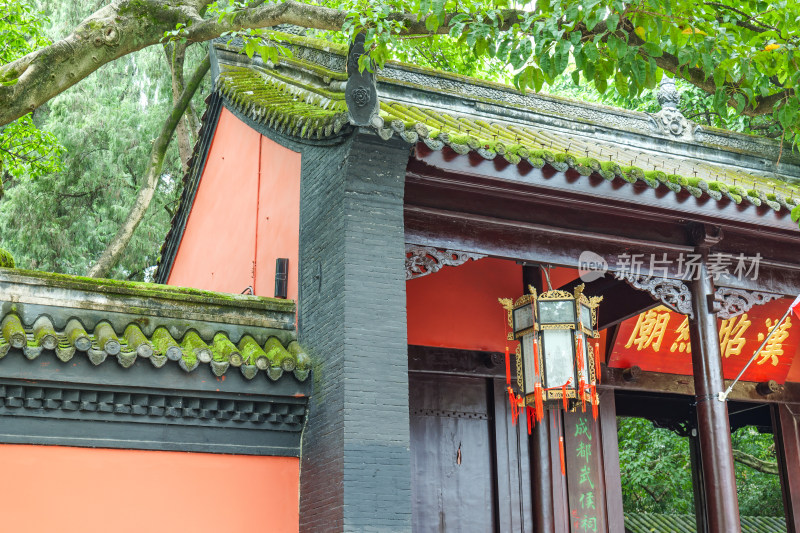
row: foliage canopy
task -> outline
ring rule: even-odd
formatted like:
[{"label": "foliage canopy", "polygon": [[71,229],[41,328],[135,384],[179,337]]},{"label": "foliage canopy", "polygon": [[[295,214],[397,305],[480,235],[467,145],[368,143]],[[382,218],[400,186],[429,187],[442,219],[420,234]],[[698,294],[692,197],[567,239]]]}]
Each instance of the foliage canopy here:
[{"label": "foliage canopy", "polygon": [[[653,89],[664,72],[694,87],[693,98],[702,105],[706,123],[729,126],[750,117],[743,127],[795,142],[800,131],[800,103],[796,89],[800,76],[797,61],[799,4],[792,0],[761,1],[753,0],[634,0],[540,0],[528,3],[478,0],[330,0],[323,3],[289,0],[273,3],[256,0],[114,0],[91,13],[73,10],[47,38],[48,20],[32,9],[30,1],[0,0],[0,124],[6,125],[0,134],[0,160],[4,166],[3,181],[18,183],[23,176],[55,176],[61,164],[73,165],[76,154],[63,155],[58,139],[33,126],[59,114],[43,108],[48,101],[55,111],[59,97],[75,84],[95,83],[91,74],[109,64],[124,70],[130,67],[131,54],[165,44],[164,40],[189,45],[224,35],[243,35],[246,51],[273,58],[279,50],[260,41],[261,30],[280,24],[296,24],[347,43],[358,31],[366,33],[370,58],[361,58],[364,68],[397,57],[468,74],[512,79],[520,89],[543,90],[546,84],[558,88],[566,73],[574,84],[590,85],[604,98],[638,100]],[[120,209],[93,226],[111,231],[121,221]],[[35,0],[50,13],[58,10],[49,0]],[[148,144],[147,134],[137,133],[139,147]],[[76,250],[79,257],[92,257],[97,251]],[[83,268],[83,261],[75,261],[69,269]],[[43,261],[37,264],[58,269],[57,264]],[[4,214],[4,229],[13,228]]]}]

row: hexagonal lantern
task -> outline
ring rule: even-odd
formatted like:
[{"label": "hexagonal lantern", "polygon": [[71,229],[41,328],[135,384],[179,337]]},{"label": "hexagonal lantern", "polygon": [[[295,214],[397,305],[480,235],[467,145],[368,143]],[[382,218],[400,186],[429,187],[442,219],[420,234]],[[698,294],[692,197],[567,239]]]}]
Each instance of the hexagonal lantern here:
[{"label": "hexagonal lantern", "polygon": [[562,290],[550,290],[539,295],[533,287],[529,287],[530,294],[524,295],[512,303],[511,299],[500,299],[501,303],[508,312],[508,324],[511,329],[507,339],[520,341],[516,351],[516,392],[511,386],[511,360],[507,352],[506,363],[508,391],[513,405],[512,413],[515,421],[517,407],[533,409],[533,417],[528,410],[529,430],[534,416],[537,421],[542,419],[544,408],[562,408],[573,411],[580,407],[584,410],[589,402],[596,417],[598,401],[595,385],[599,379],[599,344],[592,346],[589,340],[598,338],[596,310],[603,297],[588,297],[583,294],[584,285],[579,285],[573,294]]}]

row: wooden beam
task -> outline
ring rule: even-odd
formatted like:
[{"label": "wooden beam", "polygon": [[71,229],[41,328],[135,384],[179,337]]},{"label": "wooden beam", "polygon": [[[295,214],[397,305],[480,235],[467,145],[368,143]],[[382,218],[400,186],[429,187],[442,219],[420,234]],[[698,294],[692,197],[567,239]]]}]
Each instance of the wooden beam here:
[{"label": "wooden beam", "polygon": [[[677,394],[689,396],[695,396],[695,390],[692,376],[642,371],[634,381],[627,381],[623,375],[625,369],[617,368],[609,368],[604,365],[602,369],[602,383],[597,388],[610,388],[623,391],[634,391]],[[770,404],[783,403],[800,404],[800,384],[788,382],[782,385],[777,392],[763,397],[757,390],[758,382],[739,382],[735,385],[728,399],[732,401],[754,402]],[[729,386],[732,380],[725,380],[725,387]]]},{"label": "wooden beam", "polygon": [[438,170],[447,174],[460,176],[462,180],[491,178],[495,189],[523,190],[529,194],[538,195],[547,194],[552,201],[561,200],[577,207],[585,206],[594,211],[625,209],[647,218],[667,213],[673,217],[677,214],[699,222],[764,228],[778,233],[797,232],[796,226],[784,209],[778,214],[765,206],[761,207],[735,203],[729,200],[716,201],[706,196],[695,198],[685,191],[675,194],[663,187],[651,188],[642,183],[631,185],[618,180],[608,181],[596,174],[583,178],[575,172],[558,172],[548,165],[541,169],[535,169],[528,164],[502,165],[502,161],[489,161],[479,157],[453,157],[448,149],[433,151],[418,149],[408,164],[411,172],[433,174]]},{"label": "wooden beam", "polygon": [[[665,253],[672,259],[694,252],[685,242],[662,242],[649,238],[633,238],[614,234],[609,228],[607,233],[524,221],[509,214],[509,218],[480,214],[480,207],[468,207],[473,211],[454,211],[439,207],[412,205],[407,203],[405,209],[406,242],[416,244],[474,252],[496,257],[533,263],[577,267],[580,253],[584,250],[592,251],[603,257],[610,266],[616,264],[619,255],[630,253],[654,254],[659,258]],[[787,261],[782,262],[770,258],[777,254],[795,250],[798,243],[771,242],[764,237],[759,239],[745,256],[750,257],[758,253],[762,255],[756,279],[723,276],[716,285],[748,290],[757,290],[793,296],[800,293],[800,263]],[[544,206],[528,206],[531,211],[546,212],[551,223],[568,215],[547,211]],[[670,262],[667,277],[680,278],[679,261]],[[670,226],[658,230],[669,233],[684,231]],[[636,227],[636,222],[620,220],[619,225]],[[740,253],[735,249],[714,249],[722,253]],[[726,243],[733,239],[726,233]],[[591,227],[590,221],[581,228]],[[648,274],[645,267],[641,274]]]},{"label": "wooden beam", "polygon": [[625,533],[619,457],[616,417],[617,413],[614,393],[610,390],[600,392],[599,418],[600,422],[602,453],[602,460],[605,479],[607,524],[609,533]]},{"label": "wooden beam", "polygon": [[[542,421],[534,426],[529,441],[530,457],[533,474],[531,480],[532,490],[534,531],[538,533],[555,533],[554,498],[554,488],[552,483],[553,469],[550,453],[550,426],[547,415]],[[537,266],[524,266],[522,270],[522,294],[527,294],[531,285],[539,293],[544,291],[541,268]]]}]

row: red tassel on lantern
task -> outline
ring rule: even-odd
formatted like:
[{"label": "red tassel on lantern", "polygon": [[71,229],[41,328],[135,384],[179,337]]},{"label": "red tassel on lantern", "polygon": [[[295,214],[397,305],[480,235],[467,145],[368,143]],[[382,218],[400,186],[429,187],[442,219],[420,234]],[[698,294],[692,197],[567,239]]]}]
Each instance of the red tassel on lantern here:
[{"label": "red tassel on lantern", "polygon": [[567,383],[569,383],[569,381],[563,385],[562,386],[562,392],[563,406],[566,411],[568,409],[567,388]]},{"label": "red tassel on lantern", "polygon": [[538,381],[534,386],[535,405],[536,417],[537,422],[541,422],[543,418],[543,391],[540,383]]},{"label": "red tassel on lantern", "polygon": [[595,372],[597,381],[600,382],[601,378],[600,355],[600,351],[599,344],[597,341],[595,344],[594,357],[595,355]]},{"label": "red tassel on lantern", "polygon": [[512,424],[516,426],[517,418],[517,402],[512,388],[509,386],[507,389],[509,396],[510,407],[512,419]]},{"label": "red tassel on lantern", "polygon": [[506,346],[505,351],[506,378],[506,381],[507,385],[511,385],[511,370],[509,350],[508,346]]},{"label": "red tassel on lantern", "polygon": [[598,406],[599,402],[598,400],[596,386],[595,382],[593,381],[590,387],[591,392],[591,396],[592,412],[594,420],[597,420],[598,414]]},{"label": "red tassel on lantern", "polygon": [[538,341],[536,340],[536,336],[534,333],[533,346],[534,366],[535,374],[538,379],[539,376],[539,364],[538,345]]},{"label": "red tassel on lantern", "polygon": [[565,474],[565,457],[564,444],[564,440],[563,436],[559,436],[560,458],[560,463],[562,476],[566,475]]}]

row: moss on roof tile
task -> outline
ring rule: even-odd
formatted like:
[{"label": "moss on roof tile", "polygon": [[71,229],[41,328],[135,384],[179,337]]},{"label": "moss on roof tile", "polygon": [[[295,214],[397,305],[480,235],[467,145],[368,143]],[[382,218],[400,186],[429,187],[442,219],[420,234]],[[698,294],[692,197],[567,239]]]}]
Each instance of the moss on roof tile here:
[{"label": "moss on roof tile", "polygon": [[9,268],[15,268],[15,261],[11,253],[1,248],[0,249],[0,267]]},{"label": "moss on roof tile", "polygon": [[[434,151],[448,147],[460,155],[473,151],[487,159],[502,158],[514,165],[526,163],[540,169],[545,163],[562,172],[572,169],[583,177],[596,173],[608,180],[620,179],[632,184],[640,183],[651,188],[665,187],[675,193],[687,193],[699,198],[706,195],[716,200],[740,203],[745,200],[756,206],[765,205],[776,211],[796,209],[800,202],[800,189],[782,181],[698,161],[692,162],[672,157],[668,154],[646,154],[624,146],[604,144],[577,134],[572,135],[491,121],[477,116],[460,116],[434,108],[382,100],[380,104],[380,117],[383,123],[374,127],[381,138],[388,139],[395,135],[410,143],[422,142]],[[348,121],[343,91],[330,84],[324,87],[286,75],[278,68],[269,68],[221,65],[220,90],[227,99],[242,112],[283,133],[300,137],[320,139],[336,135]],[[336,73],[309,61],[282,59],[281,64],[314,72],[320,79],[343,80],[343,72]],[[301,37],[275,33],[274,38],[293,45],[329,50],[342,56],[347,50]],[[404,64],[403,68],[476,85],[485,85],[512,92],[510,87]],[[752,184],[746,189],[739,185]]]},{"label": "moss on roof tile", "polygon": [[6,271],[17,277],[26,279],[25,283],[34,282],[39,285],[57,288],[85,290],[99,293],[129,295],[144,298],[167,299],[190,303],[227,305],[257,309],[268,309],[283,312],[295,312],[295,306],[292,300],[237,294],[228,294],[198,289],[150,283],[86,277],[39,271],[17,269]]},{"label": "moss on roof tile", "polygon": [[189,329],[181,339],[175,339],[165,326],[156,327],[149,339],[137,324],[129,323],[122,332],[116,331],[108,321],[100,321],[90,335],[78,319],[69,320],[63,330],[57,330],[47,315],[40,315],[32,325],[26,326],[15,312],[9,310],[0,320],[0,360],[13,350],[20,350],[27,359],[36,359],[46,352],[53,352],[63,362],[69,361],[78,352],[85,353],[96,366],[113,357],[125,368],[129,368],[139,359],[146,359],[159,369],[169,360],[176,362],[185,372],[192,372],[202,364],[210,364],[215,375],[223,375],[229,365],[253,367],[244,375],[249,379],[254,378],[258,370],[265,371],[272,380],[278,379],[284,372],[293,373],[298,380],[305,381],[310,369],[310,360],[298,343],[292,339],[285,345],[276,337],[270,336],[262,347],[251,335],[245,334],[240,341],[238,350],[227,334],[219,332],[211,339],[203,339],[197,331]]}]

